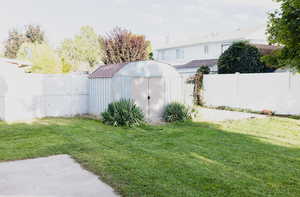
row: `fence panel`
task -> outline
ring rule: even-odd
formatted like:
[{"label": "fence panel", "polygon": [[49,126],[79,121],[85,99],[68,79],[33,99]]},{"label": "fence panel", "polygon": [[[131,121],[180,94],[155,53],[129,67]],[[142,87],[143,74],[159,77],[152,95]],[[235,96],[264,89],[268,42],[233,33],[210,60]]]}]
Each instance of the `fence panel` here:
[{"label": "fence panel", "polygon": [[14,76],[13,80],[8,78],[12,76],[5,77],[7,78],[2,77],[1,80],[4,80],[8,90],[4,94],[2,90],[0,101],[0,118],[8,121],[29,120],[37,118],[52,116],[56,117],[61,116],[71,116],[83,114],[88,114],[88,80],[87,75],[78,75],[74,74],[60,75],[24,74]]},{"label": "fence panel", "polygon": [[203,81],[203,93],[204,103],[205,105],[220,106],[234,106],[238,103],[237,92],[237,80],[238,76],[235,74],[229,74],[227,75],[205,75]]},{"label": "fence panel", "polygon": [[228,74],[206,75],[204,77],[204,89],[203,94],[205,105],[212,106],[226,106],[230,107],[248,109],[260,111],[265,109],[274,111],[275,113],[282,114],[293,114],[297,115],[300,114],[300,103],[296,101],[300,101],[300,74],[282,73],[262,73],[260,74]]}]

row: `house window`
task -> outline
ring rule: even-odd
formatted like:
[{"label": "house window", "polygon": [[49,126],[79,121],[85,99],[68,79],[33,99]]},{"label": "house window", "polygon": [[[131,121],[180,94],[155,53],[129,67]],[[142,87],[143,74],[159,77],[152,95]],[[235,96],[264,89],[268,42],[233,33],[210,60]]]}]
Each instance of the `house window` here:
[{"label": "house window", "polygon": [[209,48],[206,44],[204,47],[204,54],[206,57],[209,53]]},{"label": "house window", "polygon": [[176,49],[176,59],[183,59],[184,57],[184,50],[182,49]]}]

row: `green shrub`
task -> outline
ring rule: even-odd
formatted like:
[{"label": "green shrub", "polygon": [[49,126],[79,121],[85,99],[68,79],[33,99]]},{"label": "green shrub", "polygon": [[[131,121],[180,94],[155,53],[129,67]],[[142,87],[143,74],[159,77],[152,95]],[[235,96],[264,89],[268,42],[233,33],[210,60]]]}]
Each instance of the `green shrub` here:
[{"label": "green shrub", "polygon": [[185,105],[178,103],[174,102],[166,106],[163,116],[163,119],[167,122],[183,121],[190,120],[192,119],[192,115],[190,111]]},{"label": "green shrub", "polygon": [[197,73],[208,74],[210,73],[210,69],[207,65],[203,65],[205,66],[200,66],[202,67],[198,68]]},{"label": "green shrub", "polygon": [[247,42],[236,42],[227,49],[220,57],[218,61],[218,73],[221,74],[227,74],[239,72],[240,73],[260,73],[264,72],[264,66],[265,66],[263,62],[261,62],[261,54],[257,47],[251,45]]},{"label": "green shrub", "polygon": [[133,100],[121,99],[120,101],[114,102],[108,105],[108,108],[106,112],[102,113],[103,121],[106,125],[107,124],[115,126],[126,126],[130,127],[135,126],[139,126],[144,123],[144,115],[141,109],[135,104]]}]

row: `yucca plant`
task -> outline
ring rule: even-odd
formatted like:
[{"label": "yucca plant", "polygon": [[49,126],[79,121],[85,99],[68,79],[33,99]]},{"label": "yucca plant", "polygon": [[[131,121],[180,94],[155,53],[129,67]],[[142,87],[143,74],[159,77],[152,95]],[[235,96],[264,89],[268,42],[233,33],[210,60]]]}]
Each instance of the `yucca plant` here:
[{"label": "yucca plant", "polygon": [[106,125],[107,124],[115,126],[126,126],[130,127],[135,126],[139,126],[143,124],[144,122],[144,115],[140,107],[139,107],[135,104],[133,100],[127,99],[122,99],[119,101],[113,102],[108,105],[108,107],[107,111],[102,113],[103,121]]},{"label": "yucca plant", "polygon": [[173,102],[166,106],[163,116],[164,120],[167,122],[171,122],[182,121],[191,120],[192,118],[192,116],[190,110],[184,105],[179,103]]}]

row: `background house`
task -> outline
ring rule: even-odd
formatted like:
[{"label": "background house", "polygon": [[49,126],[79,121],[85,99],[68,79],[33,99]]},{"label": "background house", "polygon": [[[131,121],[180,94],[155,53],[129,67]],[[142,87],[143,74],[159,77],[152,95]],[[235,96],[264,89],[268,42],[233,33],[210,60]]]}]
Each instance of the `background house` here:
[{"label": "background house", "polygon": [[201,66],[208,66],[211,74],[214,74],[218,72],[218,68],[217,65],[218,59],[207,59],[202,60],[193,60],[185,64],[181,65],[176,65],[174,66],[181,75],[185,75],[190,76],[194,75]]},{"label": "background house", "polygon": [[251,44],[256,46],[264,53],[268,53],[273,50],[274,50],[274,46],[269,46],[267,42],[267,38],[265,34],[265,26],[261,26],[253,28],[245,29],[239,29],[233,32],[225,33],[220,34],[216,33],[205,36],[197,40],[194,39],[189,41],[182,42],[168,43],[158,47],[154,51],[154,58],[159,61],[173,65],[177,68],[179,72],[184,73],[190,73],[196,71],[200,66],[205,65],[211,67],[212,72],[215,73],[217,72],[216,68],[217,61],[221,54],[231,46],[234,42],[241,41],[247,41]]},{"label": "background house", "polygon": [[[193,60],[184,64],[180,65],[174,65],[174,66],[180,74],[189,76],[194,75],[199,68],[200,67],[204,66],[208,66],[211,74],[217,74],[218,72],[218,68],[217,63],[218,65],[218,59],[202,59],[198,60]],[[251,44],[254,46],[258,48],[262,55],[267,55],[271,54],[274,50],[279,49],[277,48],[279,47],[270,45],[262,44]],[[287,69],[281,69],[277,71],[280,72],[286,72],[289,70]]]}]

